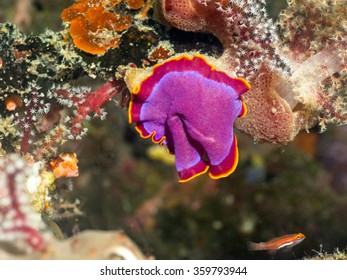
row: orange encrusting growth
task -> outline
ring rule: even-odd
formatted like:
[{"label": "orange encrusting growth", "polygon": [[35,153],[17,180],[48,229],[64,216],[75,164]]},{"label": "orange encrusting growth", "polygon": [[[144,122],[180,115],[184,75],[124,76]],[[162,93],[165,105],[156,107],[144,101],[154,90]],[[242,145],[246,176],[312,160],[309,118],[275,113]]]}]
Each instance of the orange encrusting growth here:
[{"label": "orange encrusting growth", "polygon": [[22,107],[23,103],[21,99],[18,95],[12,95],[8,97],[5,100],[6,109],[9,111],[13,111],[18,107]]},{"label": "orange encrusting growth", "polygon": [[129,7],[129,8],[137,10],[138,9],[142,8],[144,5],[144,0],[125,0],[125,2]]},{"label": "orange encrusting growth", "polygon": [[50,162],[51,167],[54,174],[56,178],[65,177],[77,177],[79,174],[78,165],[77,167],[78,160],[75,153],[65,153],[61,154],[55,159]]},{"label": "orange encrusting growth", "polygon": [[171,50],[167,49],[169,48],[165,48],[162,46],[160,46],[155,49],[149,54],[148,59],[149,60],[152,62],[158,61],[160,59],[166,59],[170,56]]},{"label": "orange encrusting growth", "polygon": [[77,3],[64,10],[61,15],[62,20],[70,23],[70,34],[76,47],[86,52],[93,54],[103,54],[110,48],[114,48],[119,46],[121,36],[118,32],[124,31],[130,27],[132,23],[132,17],[129,15],[122,15],[111,12],[110,9],[119,4],[122,0],[78,0]]}]

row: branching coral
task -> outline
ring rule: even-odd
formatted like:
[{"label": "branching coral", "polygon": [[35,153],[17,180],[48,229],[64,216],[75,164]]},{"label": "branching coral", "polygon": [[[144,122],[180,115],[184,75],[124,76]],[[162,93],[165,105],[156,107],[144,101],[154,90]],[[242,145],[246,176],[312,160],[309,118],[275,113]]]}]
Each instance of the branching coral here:
[{"label": "branching coral", "polygon": [[[8,242],[11,246],[18,242],[19,250],[40,250],[45,248],[45,239],[42,234],[46,227],[38,227],[31,219],[32,212],[38,222],[42,223],[40,215],[56,215],[60,205],[63,201],[57,193],[51,202],[56,178],[78,176],[77,157],[75,153],[60,153],[60,148],[67,140],[81,139],[87,132],[82,123],[95,115],[105,120],[106,114],[102,107],[125,88],[123,80],[116,80],[114,70],[100,70],[100,61],[86,61],[84,56],[77,53],[59,32],[48,31],[38,36],[27,36],[20,32],[13,24],[0,24],[0,139],[0,169],[1,243]],[[130,15],[120,16],[113,13],[115,6],[122,1],[89,1],[86,10],[87,18],[92,19],[90,28],[106,25],[114,33],[128,28],[133,19]],[[85,76],[95,78],[97,74],[106,81],[104,85],[95,90],[85,87],[71,86],[70,81]],[[127,9],[139,9],[144,5],[144,1],[126,1]],[[87,1],[79,1],[80,6]]]},{"label": "branching coral", "polygon": [[[230,71],[234,72],[237,76],[242,76],[247,79],[252,78],[265,61],[272,67],[278,67],[285,68],[284,64],[275,52],[273,45],[277,38],[276,27],[272,20],[268,19],[266,10],[265,1],[253,0],[247,1],[243,0],[239,1],[201,0],[188,0],[178,1],[165,0],[161,1],[156,1],[156,7],[157,17],[176,27],[187,31],[212,33],[220,40],[224,47],[224,57],[228,60]],[[233,58],[226,58],[229,56]]]},{"label": "branching coral", "polygon": [[[46,171],[44,165],[39,162],[32,164],[15,154],[8,154],[0,158],[0,258],[11,259],[48,259],[123,259],[144,259],[145,257],[134,243],[123,232],[116,232],[86,231],[71,238],[64,241],[58,240],[55,238],[41,218],[40,212],[50,198],[47,189],[54,180],[54,176],[49,176],[50,173]],[[50,227],[56,227],[56,224],[51,222]]]},{"label": "branching coral", "polygon": [[105,119],[107,113],[100,107],[121,91],[124,86],[124,83],[120,81],[115,81],[113,82],[109,82],[104,85],[100,88],[92,92],[88,88],[64,89],[54,89],[47,95],[51,98],[55,98],[59,104],[69,107],[74,109],[74,116],[65,120],[71,125],[70,133],[68,137],[72,139],[76,138],[81,140],[81,136],[85,135],[86,131],[82,126],[82,121],[86,119],[90,119],[90,114],[93,113],[98,116],[102,119]]},{"label": "branching coral", "polygon": [[319,116],[322,129],[324,129],[326,123],[347,124],[346,109],[346,102],[347,48],[347,6],[345,1],[294,0],[289,2],[289,7],[281,13],[279,21],[280,47],[282,54],[287,57],[287,61],[293,70],[293,74],[291,78],[295,92],[296,98],[302,103],[320,112]]},{"label": "branching coral", "polygon": [[45,228],[40,216],[34,209],[30,199],[28,192],[34,193],[41,183],[41,178],[35,167],[31,167],[28,163],[15,154],[11,154],[0,158],[0,239],[2,243],[7,243],[17,247],[17,250],[22,251],[42,250],[45,246],[45,240],[44,236],[40,231]]},{"label": "branching coral", "polygon": [[[45,170],[45,166],[40,162],[30,163],[14,153],[0,157],[0,258],[11,259],[35,258],[46,259],[87,259],[91,258],[110,259],[143,259],[145,258],[138,248],[124,233],[116,232],[87,231],[65,241],[57,240],[49,230],[47,226],[41,218],[41,209],[46,206],[46,202],[50,199],[47,188],[51,185],[54,180],[54,176]],[[52,227],[57,225],[51,222],[50,226]]]},{"label": "branching coral", "polygon": [[[0,53],[1,64],[0,71],[1,89],[0,104],[3,109],[0,113],[0,127],[1,155],[4,162],[16,161],[20,165],[28,165],[28,172],[35,173],[36,179],[32,176],[21,175],[23,171],[18,171],[15,176],[7,176],[7,169],[1,170],[2,175],[8,177],[0,182],[1,189],[12,184],[10,180],[18,181],[16,188],[23,188],[28,184],[27,189],[20,193],[20,197],[25,196],[36,212],[41,213],[54,213],[50,207],[50,198],[51,192],[55,187],[54,183],[57,178],[64,177],[74,177],[78,176],[77,158],[74,153],[58,155],[62,144],[71,139],[80,139],[86,132],[82,122],[91,118],[91,113],[104,119],[107,113],[101,107],[123,89],[125,82],[114,80],[107,83],[96,90],[83,87],[73,87],[67,83],[73,76],[86,75],[87,72],[82,69],[87,65],[81,57],[69,49],[62,37],[52,32],[48,32],[38,37],[34,36],[27,37],[18,31],[13,25],[3,23],[0,27],[1,32]],[[68,162],[66,155],[73,155]],[[92,70],[88,69],[88,74],[92,76]],[[54,203],[55,207],[59,206],[61,202]],[[2,163],[5,169],[6,163]]]},{"label": "branching coral", "polygon": [[[109,100],[122,89],[124,83],[120,81],[109,82],[94,92],[90,89],[74,87],[63,85],[63,81],[69,80],[72,68],[80,72],[84,64],[79,56],[67,50],[67,46],[62,43],[62,38],[50,32],[40,37],[26,37],[11,25],[7,24],[2,26],[0,36],[3,40],[2,45],[0,76],[2,81],[0,85],[2,92],[0,99],[4,101],[7,108],[7,112],[2,112],[2,116],[6,116],[10,126],[19,128],[15,133],[6,135],[6,140],[12,142],[12,147],[6,149],[25,155],[30,152],[36,160],[48,159],[56,154],[56,147],[68,139],[82,138],[86,131],[82,126],[83,120],[88,119],[91,113],[104,118],[106,114],[101,108],[105,102]],[[68,118],[62,119],[61,114],[62,110],[72,108]],[[32,143],[40,144],[40,149],[36,149]],[[60,46],[55,49],[54,44]]]},{"label": "branching coral", "polygon": [[[42,92],[37,87],[32,89],[30,94],[26,95],[23,99],[23,108],[17,110],[11,111],[10,116],[12,123],[11,125],[21,127],[14,136],[20,139],[20,145],[19,152],[24,155],[34,150],[32,146],[38,134],[46,133],[45,140],[37,142],[41,145],[38,152],[32,152],[38,160],[44,157],[49,157],[55,154],[55,146],[59,145],[68,139],[79,139],[86,133],[86,129],[82,125],[83,120],[90,118],[90,114],[93,113],[101,118],[105,118],[106,112],[101,109],[101,106],[119,92],[122,87],[123,83],[119,82],[110,82],[94,92],[84,88],[79,88],[66,90],[53,88],[47,93]],[[74,109],[72,117],[68,117],[62,120],[59,112],[64,108],[62,106]],[[55,113],[55,118],[49,115]],[[53,110],[51,107],[52,103],[54,106]]]}]

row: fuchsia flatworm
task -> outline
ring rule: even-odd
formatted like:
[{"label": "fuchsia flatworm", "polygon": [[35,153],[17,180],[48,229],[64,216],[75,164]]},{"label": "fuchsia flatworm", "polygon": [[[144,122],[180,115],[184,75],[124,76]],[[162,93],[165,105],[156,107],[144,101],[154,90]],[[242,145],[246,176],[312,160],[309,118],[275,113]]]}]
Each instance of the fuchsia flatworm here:
[{"label": "fuchsia flatworm", "polygon": [[151,137],[154,143],[165,144],[171,154],[175,154],[176,166],[181,182],[185,182],[209,170],[209,176],[214,179],[225,177],[234,171],[238,162],[238,154],[237,141],[233,131],[233,124],[236,118],[246,115],[246,107],[240,96],[251,88],[249,83],[241,78],[232,78],[225,73],[216,70],[214,66],[210,65],[202,55],[187,56],[183,55],[172,58],[154,66],[152,74],[143,80],[140,86],[133,90],[128,112],[130,123],[136,122],[136,129],[144,139]]}]

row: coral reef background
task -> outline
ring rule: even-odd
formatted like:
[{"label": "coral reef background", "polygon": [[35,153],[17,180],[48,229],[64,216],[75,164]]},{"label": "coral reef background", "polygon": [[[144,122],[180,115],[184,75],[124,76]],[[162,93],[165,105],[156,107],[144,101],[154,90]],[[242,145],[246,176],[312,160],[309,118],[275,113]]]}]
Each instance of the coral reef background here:
[{"label": "coral reef background", "polygon": [[[107,120],[94,120],[88,123],[89,134],[81,141],[73,141],[63,149],[76,151],[79,161],[79,177],[61,182],[58,190],[70,201],[78,201],[78,211],[73,211],[68,207],[61,209],[55,220],[66,238],[86,229],[109,230],[122,230],[138,244],[144,254],[159,259],[296,259],[313,256],[318,251],[332,252],[337,248],[345,251],[347,244],[347,175],[347,127],[328,127],[326,132],[320,134],[316,128],[299,134],[295,141],[284,146],[256,143],[246,135],[236,132],[239,140],[240,160],[237,172],[224,179],[213,181],[206,175],[184,184],[177,183],[176,170],[169,157],[158,150],[153,151],[153,144],[138,137],[132,126],[127,125],[126,110],[121,111],[111,102],[106,106]],[[66,0],[45,1],[35,0],[31,19],[23,28],[24,32],[40,34],[46,28],[58,31],[61,27],[60,12],[73,2]],[[302,231],[307,238],[291,251],[270,255],[265,252],[252,252],[247,249],[247,241],[259,242],[278,236]],[[15,12],[13,1],[0,0],[0,18],[2,22],[13,19]],[[280,10],[286,6],[285,1],[271,0],[268,6],[270,15],[275,18]],[[173,36],[189,46],[188,36],[184,31],[171,30]],[[217,50],[221,47],[208,35],[198,35],[212,43],[211,50]],[[99,85],[92,84],[96,89]]]}]

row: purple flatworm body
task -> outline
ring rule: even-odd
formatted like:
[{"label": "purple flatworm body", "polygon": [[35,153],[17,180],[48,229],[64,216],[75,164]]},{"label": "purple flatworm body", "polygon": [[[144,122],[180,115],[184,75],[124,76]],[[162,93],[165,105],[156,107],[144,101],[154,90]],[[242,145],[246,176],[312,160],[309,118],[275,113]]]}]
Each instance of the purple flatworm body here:
[{"label": "purple flatworm body", "polygon": [[155,65],[152,74],[141,82],[140,86],[133,90],[128,112],[130,123],[136,122],[136,129],[143,138],[152,138],[153,142],[167,145],[170,153],[175,154],[176,160],[176,166],[181,182],[185,182],[209,170],[209,176],[215,179],[226,177],[234,171],[238,162],[238,156],[237,141],[233,131],[233,124],[236,118],[244,116],[246,112],[246,108],[241,98],[242,94],[251,88],[248,82],[241,78],[231,78],[226,73],[216,70],[214,66],[208,64],[203,56],[197,54],[192,57],[183,55],[168,60],[161,64]]}]

